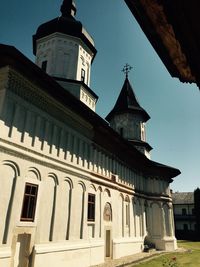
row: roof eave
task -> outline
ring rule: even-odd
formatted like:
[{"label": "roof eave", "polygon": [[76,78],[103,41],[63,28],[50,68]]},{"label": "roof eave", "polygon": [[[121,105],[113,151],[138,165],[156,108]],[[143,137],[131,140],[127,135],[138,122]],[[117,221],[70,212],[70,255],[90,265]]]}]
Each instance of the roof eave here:
[{"label": "roof eave", "polygon": [[[177,12],[172,19],[166,11],[166,6],[170,3],[171,7],[175,5],[174,0],[173,3],[170,1],[147,0],[149,1],[128,0],[124,0],[139,24],[143,31],[154,48],[163,62],[172,77],[177,77],[182,82],[187,82],[191,83],[196,82],[199,87],[200,83],[200,65],[196,66],[197,64],[195,59],[197,56],[191,60],[190,52],[194,53],[194,49],[191,47],[187,41],[188,37],[183,35],[177,38],[177,32],[180,32],[180,28],[177,29],[178,26],[173,23],[173,19],[177,19]],[[188,33],[193,31],[187,31]]]}]

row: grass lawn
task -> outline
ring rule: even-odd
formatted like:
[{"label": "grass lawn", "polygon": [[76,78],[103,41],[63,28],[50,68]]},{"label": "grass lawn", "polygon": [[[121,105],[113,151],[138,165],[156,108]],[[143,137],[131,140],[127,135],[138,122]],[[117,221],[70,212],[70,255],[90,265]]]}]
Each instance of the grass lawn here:
[{"label": "grass lawn", "polygon": [[[177,267],[200,267],[200,242],[179,241],[178,241],[178,248],[182,247],[186,249],[188,251],[184,252],[176,252],[163,255],[155,258],[146,262],[140,263],[133,266],[142,267],[162,267],[166,265],[162,265],[166,259],[166,258],[171,260],[173,262],[178,264],[176,265],[171,265],[169,264],[165,266],[170,267],[170,266]],[[172,260],[173,257],[177,258],[175,259],[177,260]]]}]

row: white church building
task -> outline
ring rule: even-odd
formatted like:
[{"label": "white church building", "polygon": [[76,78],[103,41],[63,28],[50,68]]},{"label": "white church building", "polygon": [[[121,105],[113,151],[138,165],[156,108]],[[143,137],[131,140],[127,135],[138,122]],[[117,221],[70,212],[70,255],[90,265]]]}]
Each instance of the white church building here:
[{"label": "white church building", "polygon": [[93,39],[75,18],[76,8],[73,1],[63,0],[60,16],[39,26],[33,38],[33,51],[36,57],[35,64],[15,48],[11,46],[0,44],[0,267],[67,267],[87,267],[104,262],[108,258],[118,258],[143,251],[145,237],[158,249],[171,251],[177,248],[174,230],[172,203],[169,186],[173,178],[180,174],[179,170],[155,162],[150,159],[151,146],[146,142],[146,133],[145,124],[150,118],[148,114],[139,104],[128,78],[128,66],[125,67],[126,77],[115,106],[107,116],[105,120],[95,113],[95,108],[98,97],[90,88],[90,71],[96,52]]}]

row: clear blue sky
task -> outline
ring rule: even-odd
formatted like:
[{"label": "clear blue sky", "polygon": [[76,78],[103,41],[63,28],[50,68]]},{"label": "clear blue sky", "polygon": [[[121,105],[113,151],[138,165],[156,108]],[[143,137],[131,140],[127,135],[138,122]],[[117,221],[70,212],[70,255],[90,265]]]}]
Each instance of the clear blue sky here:
[{"label": "clear blue sky", "polygon": [[[124,79],[124,75],[121,71],[125,63],[129,63],[133,68],[129,76],[132,85],[142,107],[148,112],[151,117],[147,124],[147,138],[150,145],[154,148],[152,152],[152,160],[168,165],[179,168],[182,174],[175,179],[171,186],[174,191],[193,191],[196,187],[200,187],[200,93],[196,85],[185,84],[181,83],[178,79],[172,78],[161,61],[145,36],[126,5],[123,0],[76,0],[77,12],[76,18],[81,21],[89,33],[93,36],[98,53],[93,63],[91,79],[91,87],[99,97],[97,108],[97,113],[104,118],[111,110],[121,89]],[[32,36],[40,24],[56,17],[60,15],[60,6],[63,0],[37,0],[33,1],[17,0],[7,0],[1,2],[0,15],[0,43],[13,45],[33,61],[34,59],[32,52]]]}]

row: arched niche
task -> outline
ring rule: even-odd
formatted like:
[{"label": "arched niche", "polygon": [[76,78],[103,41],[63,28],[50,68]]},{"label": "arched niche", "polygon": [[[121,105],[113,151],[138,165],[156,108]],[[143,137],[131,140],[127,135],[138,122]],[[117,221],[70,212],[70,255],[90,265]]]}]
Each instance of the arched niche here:
[{"label": "arched niche", "polygon": [[104,221],[108,222],[112,221],[112,208],[110,203],[108,202],[106,202],[104,206],[103,217]]}]

